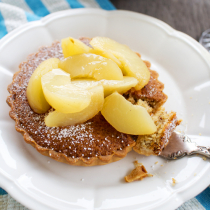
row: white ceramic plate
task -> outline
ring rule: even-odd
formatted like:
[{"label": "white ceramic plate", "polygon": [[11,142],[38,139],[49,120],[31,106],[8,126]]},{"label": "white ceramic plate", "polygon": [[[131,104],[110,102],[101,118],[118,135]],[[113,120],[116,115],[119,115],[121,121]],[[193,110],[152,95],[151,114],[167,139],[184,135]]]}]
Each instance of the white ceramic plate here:
[{"label": "white ceramic plate", "polygon": [[[197,156],[188,157],[175,161],[166,161],[158,157],[145,157],[132,152],[123,160],[104,166],[88,167],[76,167],[63,164],[41,155],[33,148],[25,143],[21,135],[15,131],[15,122],[8,117],[9,108],[5,102],[8,95],[7,85],[11,83],[13,73],[17,71],[19,63],[25,60],[28,54],[35,52],[40,46],[49,45],[54,41],[69,36],[75,37],[84,36],[90,37],[99,36],[106,36],[128,45],[134,50],[140,52],[143,58],[150,61],[153,69],[159,72],[161,81],[165,82],[165,92],[169,97],[166,106],[167,110],[175,110],[183,121],[182,125],[179,129],[187,133],[201,144],[210,145],[210,63],[210,55],[201,45],[188,36],[173,29],[159,20],[137,13],[122,11],[114,11],[110,12],[93,9],[79,9],[55,13],[44,18],[40,21],[27,24],[10,33],[0,41],[0,154],[0,185],[17,200],[31,209],[121,209],[174,209],[187,200],[195,196],[207,187],[210,183],[210,163]],[[154,174],[154,177],[131,183],[125,183],[124,178],[134,167],[132,162],[136,159],[147,167],[148,172]],[[177,180],[177,184],[172,186],[172,177]]]}]

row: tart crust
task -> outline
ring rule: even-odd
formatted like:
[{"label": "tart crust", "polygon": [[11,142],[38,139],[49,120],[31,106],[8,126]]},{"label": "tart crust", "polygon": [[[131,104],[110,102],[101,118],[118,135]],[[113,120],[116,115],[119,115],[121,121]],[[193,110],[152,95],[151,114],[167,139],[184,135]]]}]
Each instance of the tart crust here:
[{"label": "tart crust", "polygon": [[131,151],[133,146],[135,145],[135,144],[134,140],[130,145],[123,149],[118,151],[119,150],[114,151],[114,153],[110,155],[104,156],[85,158],[81,157],[75,158],[69,157],[66,155],[47,148],[45,148],[37,144],[27,131],[21,127],[20,122],[16,114],[15,113],[15,108],[13,105],[12,99],[12,95],[7,97],[7,102],[11,109],[9,113],[10,117],[15,121],[15,130],[22,134],[25,141],[27,143],[34,147],[37,151],[43,155],[47,156],[59,162],[61,162],[72,165],[83,166],[89,166],[102,165],[109,164],[109,163],[117,161],[123,158],[127,155],[127,153]]},{"label": "tart crust", "polygon": [[181,120],[178,120],[175,112],[173,112],[167,113],[163,107],[160,107],[154,115],[152,115],[153,120],[156,125],[157,129],[157,130],[154,134],[148,135],[144,135],[138,136],[137,141],[136,139],[136,144],[133,148],[134,151],[138,153],[146,156],[155,155],[159,155],[163,149],[165,147],[166,147],[169,142],[171,135],[176,127],[177,126],[181,123]]}]

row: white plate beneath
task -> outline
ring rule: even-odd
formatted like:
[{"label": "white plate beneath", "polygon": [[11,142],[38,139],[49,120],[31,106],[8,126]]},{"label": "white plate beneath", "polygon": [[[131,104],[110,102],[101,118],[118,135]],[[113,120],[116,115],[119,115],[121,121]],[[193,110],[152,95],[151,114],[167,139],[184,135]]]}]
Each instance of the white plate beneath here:
[{"label": "white plate beneath", "polygon": [[[98,36],[106,36],[128,45],[134,50],[140,52],[143,58],[150,61],[153,69],[159,72],[161,81],[165,83],[165,92],[169,97],[166,106],[167,110],[175,110],[183,121],[182,126],[178,129],[184,131],[201,144],[210,145],[210,63],[210,55],[201,45],[188,36],[173,29],[159,20],[140,14],[124,11],[113,11],[109,12],[96,9],[76,9],[52,14],[38,21],[27,24],[13,31],[0,40],[0,137],[0,185],[17,200],[31,209],[121,209],[175,209],[185,201],[195,196],[207,187],[210,183],[210,163],[197,156],[188,157],[175,161],[166,161],[158,157],[145,157],[132,152],[122,160],[105,166],[87,167],[70,166],[53,160],[40,154],[33,148],[25,143],[22,136],[14,130],[15,122],[8,116],[9,108],[5,101],[8,95],[7,86],[11,83],[13,73],[17,71],[19,63],[26,60],[27,55],[36,51],[40,46],[49,45],[55,40],[59,40],[68,36],[76,37],[83,36],[91,37]],[[136,159],[144,164],[150,173],[154,174],[154,177],[131,183],[125,183],[123,179],[134,167],[132,162]],[[177,184],[172,186],[172,177],[177,180]]]}]

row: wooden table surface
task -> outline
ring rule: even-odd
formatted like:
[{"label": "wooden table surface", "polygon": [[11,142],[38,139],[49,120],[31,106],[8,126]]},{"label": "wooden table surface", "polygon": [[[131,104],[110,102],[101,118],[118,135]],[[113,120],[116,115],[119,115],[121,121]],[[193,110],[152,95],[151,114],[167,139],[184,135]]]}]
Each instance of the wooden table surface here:
[{"label": "wooden table surface", "polygon": [[160,19],[174,28],[185,33],[189,35],[195,39],[198,40],[203,31],[210,28],[210,0],[110,0],[117,9],[128,10],[138,12],[144,14]]}]

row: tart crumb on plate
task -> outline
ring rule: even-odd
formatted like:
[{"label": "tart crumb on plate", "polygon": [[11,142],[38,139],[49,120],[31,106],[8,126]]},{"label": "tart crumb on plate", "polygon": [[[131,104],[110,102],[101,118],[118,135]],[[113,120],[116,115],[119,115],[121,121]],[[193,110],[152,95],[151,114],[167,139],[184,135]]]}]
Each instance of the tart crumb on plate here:
[{"label": "tart crumb on plate", "polygon": [[151,177],[153,176],[152,174],[148,174],[146,168],[141,164],[137,162],[139,161],[134,161],[135,170],[134,168],[129,175],[125,176],[125,181],[127,182],[131,182],[139,180],[141,180],[147,177]]}]

